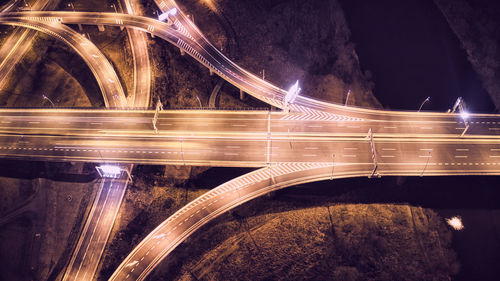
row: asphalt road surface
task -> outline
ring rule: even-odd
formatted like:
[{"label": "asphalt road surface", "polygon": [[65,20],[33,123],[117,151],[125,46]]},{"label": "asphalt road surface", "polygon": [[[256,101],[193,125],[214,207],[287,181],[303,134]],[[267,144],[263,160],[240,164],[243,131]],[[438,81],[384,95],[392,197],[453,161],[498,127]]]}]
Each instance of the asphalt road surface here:
[{"label": "asphalt road surface", "polygon": [[115,179],[102,179],[100,185],[93,207],[90,212],[84,229],[64,275],[63,281],[92,280],[99,263],[113,225],[126,188],[128,179],[126,174],[122,173],[121,178]]}]

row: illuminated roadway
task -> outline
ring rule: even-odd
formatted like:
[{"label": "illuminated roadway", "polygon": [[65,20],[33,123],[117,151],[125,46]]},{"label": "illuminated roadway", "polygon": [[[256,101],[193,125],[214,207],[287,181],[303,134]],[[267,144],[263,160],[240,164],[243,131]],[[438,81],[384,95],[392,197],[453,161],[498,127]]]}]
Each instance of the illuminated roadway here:
[{"label": "illuminated roadway", "polygon": [[[158,122],[159,134],[154,134],[151,121],[155,111],[32,109],[34,110],[2,109],[0,113],[0,153],[4,158],[42,160],[131,163],[261,167],[271,163],[296,162],[320,162],[361,163],[372,162],[369,143],[368,132],[372,128],[379,163],[398,163],[411,160],[420,164],[427,154],[422,149],[432,149],[432,159],[443,159],[442,163],[463,158],[461,162],[486,162],[496,158],[500,131],[500,117],[493,115],[470,115],[469,128],[464,136],[460,137],[466,127],[458,114],[432,114],[422,113],[406,114],[406,121],[399,117],[392,120],[358,119],[347,116],[337,116],[339,120],[300,120],[300,114],[284,114],[280,112],[256,111],[164,111],[160,113]],[[454,151],[450,148],[467,149]]]},{"label": "illuminated roadway", "polygon": [[[0,89],[4,89],[7,78],[17,64],[23,57],[28,50],[32,47],[32,43],[36,35],[37,31],[31,29],[15,28],[10,35],[2,44],[0,51]],[[51,10],[55,8],[59,2],[59,0],[37,0],[31,7],[32,10]],[[6,7],[3,11],[4,12],[16,7],[18,0],[14,0],[3,6]]]},{"label": "illuminated roadway", "polygon": [[500,175],[500,117],[493,115],[470,115],[470,128],[464,136],[460,137],[464,127],[460,116],[456,114],[380,112],[395,120],[357,119],[340,115],[336,121],[300,120],[300,115],[261,111],[165,111],[160,114],[158,135],[153,132],[151,122],[154,111],[98,110],[36,110],[2,109],[0,113],[0,151],[5,158],[42,159],[80,161],[171,164],[263,167],[269,163],[269,168],[263,168],[222,185],[189,204],[162,224],[135,249],[116,271],[113,280],[142,280],[174,248],[190,234],[214,217],[225,211],[271,190],[303,182],[343,177],[370,176],[373,170],[372,150],[367,132],[370,127],[373,131],[375,151],[379,175]]},{"label": "illuminated roadway", "polygon": [[[63,281],[93,280],[113,226],[126,190],[128,182],[127,174],[122,172],[121,176],[117,179],[103,178],[84,229],[81,234],[79,241],[64,275]],[[133,58],[134,70],[134,81],[133,88],[127,97],[128,106],[132,107],[146,107],[149,105],[151,72],[145,34],[135,29],[131,29],[127,28]],[[128,0],[124,0],[120,2],[126,9],[128,13],[133,14],[133,3]],[[126,169],[132,170],[132,165],[127,165]],[[121,108],[127,105],[121,103]]]},{"label": "illuminated roadway", "polygon": [[[151,76],[151,70],[147,46],[147,39],[145,33],[133,28],[127,28],[133,58],[134,68],[134,81],[132,93],[128,94],[128,105],[134,107],[148,107],[150,100]],[[138,7],[137,0],[120,0],[121,6],[125,7],[125,11],[129,14],[135,14],[134,6]]]},{"label": "illuminated roadway", "polygon": [[[64,276],[63,281],[93,280],[113,226],[126,190],[128,182],[128,177],[126,173],[122,172],[118,179],[102,178],[97,194],[90,213],[75,250],[73,254]],[[149,103],[150,87],[150,65],[144,33],[134,29],[127,29],[130,41],[133,56],[134,66],[134,86],[132,91],[128,96],[128,105],[134,107],[147,107]],[[127,9],[129,13],[133,13],[132,5],[129,1],[125,0],[121,2]],[[132,165],[127,165],[126,169],[132,170]],[[128,106],[122,103],[121,107]]]},{"label": "illuminated roadway", "polygon": [[[13,24],[19,21],[35,22],[46,21],[54,23],[99,25],[122,26],[130,27],[150,33],[171,43],[183,50],[218,75],[232,84],[260,100],[280,108],[285,108],[284,98],[288,92],[264,80],[238,66],[226,57],[209,42],[184,15],[180,10],[176,16],[171,16],[170,20],[166,23],[150,18],[132,15],[116,13],[70,12],[41,12],[21,12],[0,14],[0,23]],[[348,108],[310,98],[300,94],[288,108],[293,112],[304,112],[312,115],[329,114],[347,114],[353,117],[365,116],[369,110],[364,109]],[[385,119],[386,112],[380,112],[372,110],[370,114],[377,115],[376,119]],[[172,6],[165,4],[162,11]],[[391,113],[391,115],[401,115],[401,113]]]},{"label": "illuminated roadway", "polygon": [[[66,43],[81,55],[95,75],[102,92],[106,106],[119,107],[126,107],[123,89],[114,70],[102,53],[87,39],[71,29],[54,21],[37,21],[36,20],[22,21],[21,26],[29,27],[28,29],[16,28],[12,34],[3,45],[0,54],[3,59],[0,65],[0,84],[5,83],[7,76],[31,45],[33,38],[37,31],[42,31],[59,39]],[[63,277],[63,281],[92,279],[97,268],[127,186],[127,177],[118,179],[105,179],[101,181],[96,198],[68,266]],[[143,74],[139,83],[139,95],[136,101],[139,106],[143,106],[144,99],[149,99],[149,80],[146,84],[143,79],[149,79],[149,74]],[[53,9],[57,1],[45,1],[39,0],[32,8],[36,10],[43,7]],[[145,49],[138,47],[139,53]],[[139,44],[144,42],[134,42]],[[147,87],[147,91],[143,90]]]},{"label": "illuminated roadway", "polygon": [[[2,112],[0,151],[6,158],[134,163],[224,166],[267,167],[240,177],[209,192],[180,210],[151,233],[126,259],[114,274],[112,280],[142,280],[177,245],[202,225],[220,213],[271,190],[298,183],[330,178],[378,175],[496,175],[500,173],[500,117],[491,115],[470,115],[468,131],[463,136],[466,126],[458,114],[388,112],[338,106],[299,96],[291,108],[291,115],[275,112],[171,111],[161,113],[158,121],[159,135],[153,132],[151,122],[154,112],[124,111],[105,112],[87,111],[33,111]],[[229,82],[262,100],[282,108],[286,92],[243,70],[227,59],[215,48],[201,38],[181,13],[168,24],[137,16],[99,13],[69,14],[52,12],[35,16],[57,16],[65,23],[125,25],[141,29],[174,43]],[[21,14],[11,13],[1,18],[25,17],[27,13]],[[368,134],[370,128],[373,133],[373,143]],[[374,174],[375,162],[378,168]]]},{"label": "illuminated roadway", "polygon": [[120,108],[127,104],[124,92],[119,79],[114,69],[107,59],[95,45],[83,36],[69,27],[60,23],[60,18],[49,18],[45,19],[35,18],[7,18],[3,16],[6,14],[0,14],[0,24],[6,24],[20,26],[33,29],[50,35],[62,41],[74,49],[82,58],[87,64],[96,78],[103,95],[104,102],[107,107]]},{"label": "illuminated roadway", "polygon": [[[104,179],[100,184],[96,198],[86,222],[84,231],[82,233],[63,278],[63,280],[81,280],[92,279],[97,268],[127,186],[127,181],[126,177],[121,179]],[[122,108],[127,106],[125,97],[122,87],[114,70],[102,53],[87,39],[68,27],[59,23],[59,19],[25,18],[8,23],[33,28],[32,33],[36,30],[47,33],[66,43],[75,49],[87,63],[94,74],[102,91],[106,106]],[[134,88],[129,101],[134,107],[146,107],[149,101],[150,75],[149,60],[143,34],[134,29],[131,33],[131,45],[134,56]],[[21,53],[11,51],[9,59],[15,54]],[[10,59],[3,62],[11,62]],[[24,44],[23,40],[18,41]],[[140,71],[137,74],[136,68]]]},{"label": "illuminated roadway", "polygon": [[[66,24],[108,25],[132,27],[150,33],[175,45],[187,53],[221,77],[242,90],[265,102],[280,108],[284,108],[283,99],[288,92],[246,71],[231,61],[206,40],[196,41],[201,38],[194,38],[183,25],[184,17],[172,16],[167,23],[150,18],[132,15],[115,13],[69,12],[17,12],[0,14],[1,23],[11,24],[20,21],[37,21],[60,22]],[[331,111],[330,104],[299,96],[290,110],[302,112],[308,108],[316,110]]]},{"label": "illuminated roadway", "polygon": [[372,111],[367,111],[366,118],[353,118],[349,116],[337,116],[337,121],[301,120],[300,114],[262,111],[163,111],[159,118],[159,133],[155,134],[150,123],[155,111],[94,110],[0,110],[0,151],[5,158],[107,162],[224,166],[265,167],[220,186],[192,202],[162,224],[132,252],[117,270],[113,280],[141,280],[174,248],[190,234],[212,218],[225,211],[271,190],[299,183],[341,177],[371,176],[374,167],[373,154],[367,132],[371,128],[373,132],[375,155],[378,165],[377,174],[382,176],[397,175],[500,175],[500,117],[495,115],[470,115],[468,132],[460,137],[465,127],[459,114],[378,112],[389,120],[368,119]]},{"label": "illuminated roadway", "polygon": [[62,280],[65,281],[92,280],[98,267],[100,259],[104,250],[106,244],[124,195],[128,181],[127,175],[122,175],[122,177],[117,179],[102,178],[92,208],[86,221],[85,225]]}]

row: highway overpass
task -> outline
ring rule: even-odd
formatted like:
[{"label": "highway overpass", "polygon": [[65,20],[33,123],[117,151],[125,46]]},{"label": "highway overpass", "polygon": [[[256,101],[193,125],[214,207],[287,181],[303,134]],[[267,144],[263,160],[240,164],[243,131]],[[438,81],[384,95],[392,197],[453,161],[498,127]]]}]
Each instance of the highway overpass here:
[{"label": "highway overpass", "polygon": [[[403,175],[421,176],[436,175],[498,175],[500,171],[500,117],[496,115],[472,115],[465,117],[458,114],[394,112],[341,106],[299,96],[290,107],[291,113],[264,111],[167,111],[159,113],[157,134],[152,127],[153,111],[43,110],[1,110],[0,153],[6,158],[40,160],[222,166],[265,167],[220,186],[190,203],[164,222],[132,252],[113,275],[113,280],[143,280],[159,262],[191,233],[221,213],[269,191],[299,183],[343,177]],[[208,41],[192,22],[180,11],[166,23],[147,18],[113,13],[30,12],[1,14],[0,21],[9,24],[63,26],[61,23],[127,26],[151,33],[172,43],[202,63],[212,71],[244,91],[272,105],[283,108],[287,91],[271,84],[244,70],[229,60]],[[176,6],[175,1],[156,1],[163,12]],[[62,31],[57,27],[51,31],[60,36]],[[72,35],[62,34],[63,40]]]},{"label": "highway overpass", "polygon": [[[158,134],[153,130],[152,121],[155,111],[111,110],[15,109],[1,109],[0,114],[0,155],[5,158],[50,161],[71,161],[187,165],[260,167],[275,163],[304,162],[372,163],[374,154],[378,163],[408,163],[419,164],[426,163],[428,157],[443,163],[480,163],[493,163],[500,159],[500,117],[493,115],[470,115],[467,127],[459,114],[437,114],[417,113],[395,116],[390,121],[337,115],[337,120],[321,120],[301,118],[301,114],[266,111],[225,111],[183,110],[160,111],[158,121]],[[369,131],[372,131],[374,148],[370,145]]]}]

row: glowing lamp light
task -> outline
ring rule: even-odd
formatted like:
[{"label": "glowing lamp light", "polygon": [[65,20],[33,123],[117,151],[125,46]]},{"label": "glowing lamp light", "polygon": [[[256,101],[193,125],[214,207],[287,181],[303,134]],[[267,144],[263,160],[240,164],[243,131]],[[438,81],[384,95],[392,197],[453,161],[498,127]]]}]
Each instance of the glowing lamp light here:
[{"label": "glowing lamp light", "polygon": [[470,116],[470,114],[466,111],[462,111],[460,114],[460,115],[463,120],[467,120]]},{"label": "glowing lamp light", "polygon": [[288,103],[292,103],[296,98],[301,90],[301,89],[299,86],[299,81],[297,80],[295,84],[289,89],[285,97],[286,102]]},{"label": "glowing lamp light", "polygon": [[112,165],[102,165],[98,167],[97,167],[101,172],[103,177],[110,178],[118,178],[121,174],[122,170],[121,167]]},{"label": "glowing lamp light", "polygon": [[163,12],[160,16],[159,14],[159,21],[163,21],[163,22],[168,19],[169,14],[170,15],[174,16],[177,15],[177,9],[175,8],[173,8],[169,10],[164,13]]},{"label": "glowing lamp light", "polygon": [[174,16],[177,15],[177,10],[175,7],[173,8],[166,12]]},{"label": "glowing lamp light", "polygon": [[454,230],[460,231],[464,229],[464,226],[460,217],[456,216],[453,217],[445,220]]}]

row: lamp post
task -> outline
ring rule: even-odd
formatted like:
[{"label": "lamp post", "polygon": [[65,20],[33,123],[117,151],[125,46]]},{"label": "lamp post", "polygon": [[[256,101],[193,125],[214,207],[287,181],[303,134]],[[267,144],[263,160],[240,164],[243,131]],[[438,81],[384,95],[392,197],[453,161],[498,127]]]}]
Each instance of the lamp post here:
[{"label": "lamp post", "polygon": [[29,3],[26,2],[26,0],[23,0],[23,1],[25,5],[25,7],[29,7],[30,11],[31,10],[31,6],[27,4]]},{"label": "lamp post", "polygon": [[73,11],[74,12],[75,12],[75,8],[73,3],[71,1],[68,5],[68,7],[72,7]]},{"label": "lamp post", "polygon": [[116,7],[114,3],[113,3],[111,5],[114,9],[116,14],[117,12],[118,14]]},{"label": "lamp post", "polygon": [[45,95],[43,94],[42,96],[44,100],[47,100],[51,103],[52,107],[55,107],[55,104],[49,99],[51,98],[49,98]]},{"label": "lamp post", "polygon": [[113,165],[107,164],[102,164],[104,165],[97,166],[95,167],[97,171],[102,178],[118,178],[121,176],[122,172],[126,172],[129,181],[132,182],[132,178],[129,170],[120,166]]},{"label": "lamp post", "polygon": [[345,107],[347,105],[349,97],[351,93],[351,92],[350,88],[347,93],[347,96],[345,102]]},{"label": "lamp post", "polygon": [[202,106],[202,104],[200,99],[196,94],[196,97],[199,103],[200,107],[200,109],[204,108]]},{"label": "lamp post", "polygon": [[460,115],[464,122],[465,127],[463,133],[462,131],[461,137],[463,137],[469,128],[470,127],[470,123],[468,122],[469,114],[467,111],[461,109]]},{"label": "lamp post", "polygon": [[427,97],[421,104],[418,110],[418,112],[420,112],[422,108],[425,103],[430,102],[430,97]]}]

